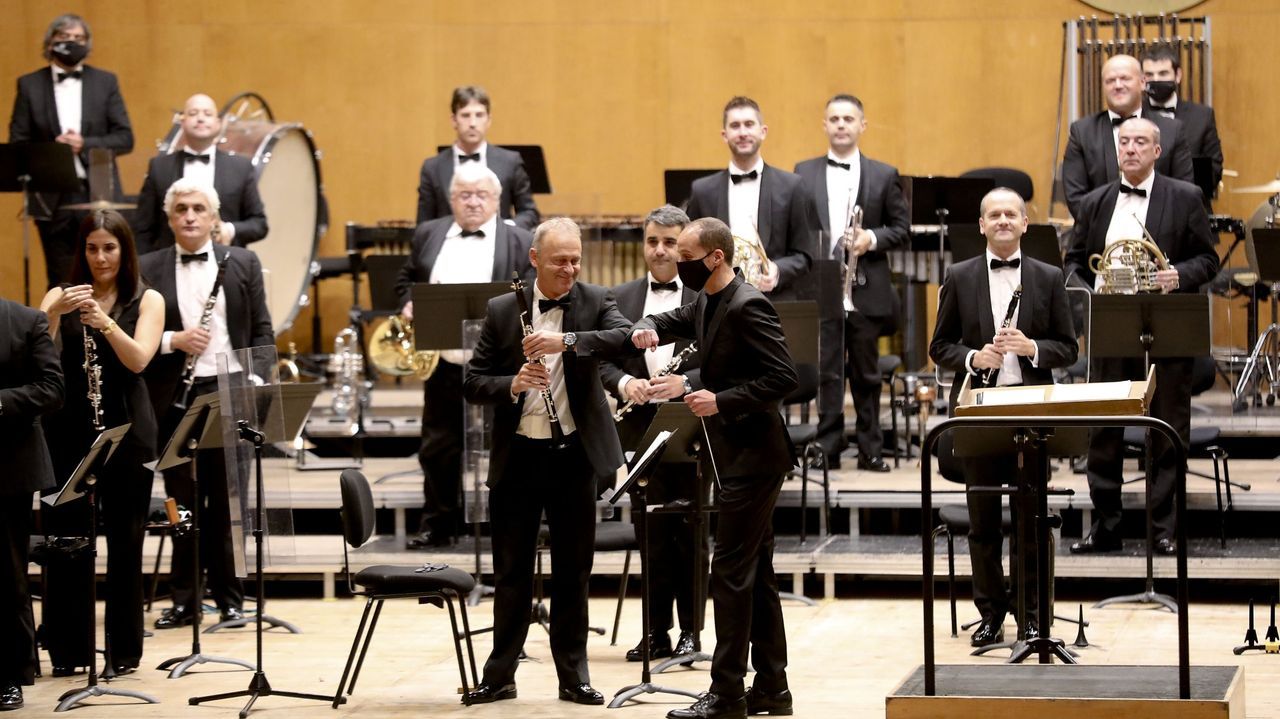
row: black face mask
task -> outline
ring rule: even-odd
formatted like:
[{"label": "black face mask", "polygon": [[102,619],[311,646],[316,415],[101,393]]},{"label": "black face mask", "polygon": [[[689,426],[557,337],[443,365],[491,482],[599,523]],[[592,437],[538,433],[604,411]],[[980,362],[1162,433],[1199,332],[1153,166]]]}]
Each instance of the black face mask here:
[{"label": "black face mask", "polygon": [[698,259],[677,261],[677,273],[684,285],[696,291],[701,291],[713,274],[713,270],[707,267],[704,260],[711,255],[709,253]]},{"label": "black face mask", "polygon": [[1176,91],[1176,83],[1170,80],[1156,81],[1147,81],[1146,91],[1151,100],[1162,105],[1168,102]]},{"label": "black face mask", "polygon": [[74,67],[78,65],[87,57],[89,50],[87,46],[78,42],[66,41],[55,43],[51,46],[51,55],[59,62],[69,67]]}]

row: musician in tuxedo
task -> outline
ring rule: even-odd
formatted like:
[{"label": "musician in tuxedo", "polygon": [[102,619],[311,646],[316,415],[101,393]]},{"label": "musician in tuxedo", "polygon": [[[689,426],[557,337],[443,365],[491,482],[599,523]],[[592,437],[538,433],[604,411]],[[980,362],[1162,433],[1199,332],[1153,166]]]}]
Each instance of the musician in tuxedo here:
[{"label": "musician in tuxedo", "polygon": [[449,215],[451,204],[448,191],[452,174],[458,166],[472,162],[489,168],[497,175],[503,188],[499,203],[499,217],[504,221],[513,221],[516,226],[531,232],[537,225],[540,216],[533,198],[530,179],[518,152],[488,144],[486,138],[491,122],[490,97],[482,87],[469,85],[455,88],[451,100],[451,123],[456,133],[455,144],[424,161],[421,166],[416,220],[417,224]]},{"label": "musician in tuxedo", "polygon": [[76,14],[63,14],[54,19],[47,29],[42,44],[43,56],[51,64],[19,78],[9,128],[9,142],[59,142],[69,145],[74,153],[75,171],[81,183],[78,191],[65,193],[32,193],[30,212],[35,219],[44,254],[49,289],[68,278],[71,270],[78,227],[86,213],[66,206],[89,201],[88,175],[89,149],[100,148],[112,151],[111,173],[114,180],[115,200],[119,200],[121,184],[114,157],[132,151],[134,139],[125,104],[115,74],[83,63],[92,48],[92,34],[87,22]]},{"label": "musician in tuxedo", "polygon": [[173,245],[174,237],[163,208],[163,200],[168,187],[179,178],[188,177],[213,186],[219,192],[221,221],[217,241],[242,247],[264,238],[268,231],[267,217],[258,189],[252,161],[247,157],[219,151],[215,146],[220,135],[222,122],[213,99],[207,95],[197,93],[186,100],[181,118],[181,148],[172,153],[159,155],[150,160],[147,174],[138,197],[138,206],[134,216],[134,228],[140,251],[144,253]]},{"label": "musician in tuxedo", "polygon": [[[177,425],[172,403],[184,387],[184,372],[188,355],[196,355],[190,399],[217,390],[218,354],[257,346],[274,345],[274,335],[265,297],[260,261],[252,251],[216,242],[213,236],[220,227],[218,195],[213,186],[187,176],[172,183],[165,194],[164,207],[177,244],[143,255],[140,266],[147,283],[164,297],[166,310],[159,351],[144,373],[160,430],[157,447],[165,446]],[[189,463],[163,472],[166,493],[188,509],[200,500],[201,565],[208,575],[208,587],[224,620],[243,618],[243,586],[234,571],[227,483],[228,473],[221,448],[198,451],[196,459],[200,497],[193,496]],[[154,624],[158,630],[191,624],[200,608],[201,597],[197,595],[189,536],[175,536],[170,575],[173,603]],[[207,327],[201,323],[223,259],[226,267]],[[232,372],[243,371],[233,354],[227,368]]]},{"label": "musician in tuxedo", "polygon": [[[411,293],[414,283],[472,283],[511,280],[513,271],[530,280],[533,276],[528,254],[533,239],[527,231],[500,221],[497,213],[502,187],[497,175],[489,168],[474,162],[459,166],[450,181],[451,215],[419,224],[415,234],[408,259],[397,278],[396,290],[402,304],[401,314],[411,322],[415,316]],[[424,506],[418,533],[407,540],[407,549],[421,549],[449,545],[460,530],[461,460],[464,440],[462,386],[464,355],[460,349],[442,350],[436,369],[424,383],[424,404],[422,416],[422,441],[418,457],[424,476]]]},{"label": "musician in tuxedo", "polygon": [[1067,206],[1073,218],[1078,218],[1082,198],[1090,191],[1116,181],[1120,172],[1117,162],[1119,124],[1129,117],[1141,117],[1151,120],[1160,130],[1162,151],[1157,161],[1156,170],[1160,175],[1190,182],[1193,178],[1190,145],[1180,122],[1146,110],[1143,103],[1144,79],[1137,59],[1128,55],[1114,55],[1104,64],[1101,75],[1107,110],[1074,121],[1070,126],[1068,143],[1061,171]]},{"label": "musician in tuxedo", "polygon": [[[1177,119],[1183,126],[1182,134],[1186,138],[1192,158],[1205,157],[1210,159],[1212,166],[1212,187],[1216,189],[1221,180],[1224,160],[1213,107],[1180,98],[1178,90],[1183,76],[1179,55],[1168,45],[1155,45],[1143,55],[1142,66],[1146,87],[1147,106],[1152,110],[1154,115]],[[1205,195],[1206,208],[1209,208],[1210,195]]]},{"label": "musician in tuxedo", "polygon": [[[695,652],[695,634],[698,629],[695,608],[695,539],[690,527],[679,513],[653,513],[635,527],[649,581],[649,647],[651,659]],[[656,351],[602,363],[604,386],[616,395],[619,405],[634,402],[617,426],[624,451],[644,452],[640,442],[657,412],[659,403],[676,400],[701,387],[696,350],[673,372],[661,377],[656,376],[679,354],[691,345],[684,340],[662,345]],[[619,311],[631,322],[693,302],[698,293],[680,282],[677,271],[677,238],[690,219],[681,209],[667,205],[651,211],[644,220],[644,257],[648,271],[645,276],[613,288]],[[689,464],[665,465],[650,480],[644,491],[644,505],[662,505],[675,500],[693,501],[699,488],[696,466]],[[676,605],[681,632],[674,647],[668,634],[673,626],[672,602]],[[642,661],[645,638],[625,655],[628,661]],[[633,496],[633,509],[640,510],[639,498]]]},{"label": "musician in tuxedo", "polygon": [[730,163],[727,169],[693,181],[687,212],[691,219],[714,217],[729,225],[734,235],[749,241],[757,239],[767,258],[758,288],[775,301],[806,298],[810,295],[802,285],[816,255],[817,219],[812,199],[797,175],[764,163],[760,149],[768,133],[759,105],[748,97],[736,96],[727,103],[723,112],[721,134],[730,152]]},{"label": "musician in tuxedo", "polygon": [[[1119,136],[1121,178],[1082,197],[1073,242],[1063,261],[1069,279],[1073,274],[1089,287],[1096,289],[1103,279],[1092,271],[1088,258],[1118,240],[1144,237],[1148,231],[1170,264],[1170,269],[1157,271],[1155,279],[1163,292],[1195,293],[1218,273],[1219,261],[1199,187],[1159,174],[1157,159],[1162,151],[1160,126],[1150,120],[1132,119],[1120,125]],[[1123,432],[1121,428],[1093,429],[1088,462],[1088,480],[1094,520],[1087,537],[1071,546],[1073,554],[1119,550],[1120,539]],[[1155,552],[1170,555],[1175,553],[1174,484],[1185,479],[1185,465],[1178,466],[1172,445],[1161,435],[1152,433],[1153,472],[1150,499],[1155,531]],[[1149,415],[1168,422],[1180,435],[1185,444],[1189,440],[1192,358],[1154,359],[1157,380]],[[1143,360],[1128,358],[1094,358],[1091,380],[1100,381],[1145,379]]]},{"label": "musician in tuxedo", "polygon": [[[700,457],[703,475],[718,479],[718,514],[710,586],[714,609],[716,636],[709,692],[690,707],[669,711],[670,719],[792,713],[792,697],[788,687],[786,638],[773,563],[772,514],[783,479],[792,466],[792,449],[780,412],[781,402],[799,383],[776,310],[765,296],[733,270],[734,243],[730,227],[715,218],[705,218],[689,224],[678,237],[679,273],[684,286],[700,290],[696,301],[671,311],[646,317],[620,338],[643,350],[677,339],[698,341],[702,388],[685,395],[684,401],[704,422],[708,451]],[[608,351],[619,341],[618,333],[598,333],[585,341],[584,350]],[[751,689],[743,691],[749,656],[756,674]]]},{"label": "musician in tuxedo", "polygon": [[818,257],[840,260],[847,256],[843,238],[853,232],[849,224],[852,207],[861,207],[863,215],[848,261],[857,261],[857,271],[852,291],[853,312],[824,313],[821,329],[821,381],[819,401],[819,440],[827,454],[829,467],[839,467],[839,456],[845,445],[843,378],[847,375],[855,411],[859,469],[881,472],[890,471],[882,457],[883,437],[879,422],[882,377],[878,365],[879,353],[878,338],[896,331],[899,301],[890,279],[887,252],[909,245],[910,214],[894,167],[864,156],[857,145],[867,126],[862,102],[853,95],[837,94],[826,105],[823,126],[829,142],[828,154],[798,163],[795,168],[816,205],[826,246],[818,247]]},{"label": "musician in tuxedo", "polygon": [[[575,351],[579,334],[593,330],[630,327],[607,288],[577,282],[583,252],[579,226],[565,217],[544,221],[535,231],[529,258],[537,273],[533,285],[522,290],[530,315],[523,317],[515,293],[506,293],[489,301],[482,333],[464,376],[464,395],[469,402],[494,405],[492,444],[488,477],[495,580],[493,650],[485,664],[481,684],[463,699],[467,705],[516,698],[515,670],[528,631],[539,523],[544,511],[549,529],[552,574],[550,643],[559,683],[559,699],[582,704],[603,704],[603,696],[590,685],[586,648],[588,584],[593,564],[597,477],[612,477],[624,460],[601,380],[598,359]],[[523,322],[534,330],[522,343]],[[556,447],[557,431],[563,434],[565,447]],[[542,391],[548,391],[553,402],[545,402]],[[552,421],[550,403],[559,422]]]},{"label": "musician in tuxedo", "polygon": [[28,583],[29,542],[33,530],[32,493],[54,487],[56,480],[40,417],[60,408],[64,397],[63,373],[45,314],[6,299],[0,299],[0,449],[10,470],[0,485],[0,711],[19,709],[24,705],[22,685],[33,685],[38,666],[35,643],[35,629]]},{"label": "musician in tuxedo", "polygon": [[[1078,351],[1062,270],[1021,254],[1020,239],[1029,225],[1023,198],[1009,188],[996,188],[983,197],[978,226],[987,239],[986,253],[951,266],[941,289],[937,319],[929,356],[942,368],[956,372],[949,403],[953,413],[966,375],[973,387],[989,372],[995,372],[995,386],[1053,384],[1052,369],[1074,364]],[[1002,569],[1001,495],[993,493],[967,493],[966,498],[970,519],[969,548],[973,571],[974,602],[983,618],[970,640],[976,648],[1003,641],[1003,623],[1011,604]],[[1022,638],[1038,637],[1034,522],[1028,517],[1014,546],[1026,561],[1027,570],[1019,582],[1026,598],[1026,617],[1017,617]],[[967,487],[996,487],[1017,481],[1017,456],[1011,451],[1005,456],[960,459],[959,463]],[[1014,292],[1020,286],[1021,296],[1007,328],[1003,327]]]}]

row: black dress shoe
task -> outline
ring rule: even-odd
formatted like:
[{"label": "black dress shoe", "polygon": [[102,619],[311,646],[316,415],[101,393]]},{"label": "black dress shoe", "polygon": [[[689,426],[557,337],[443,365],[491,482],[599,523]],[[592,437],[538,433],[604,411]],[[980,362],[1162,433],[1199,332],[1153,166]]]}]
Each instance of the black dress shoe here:
[{"label": "black dress shoe", "polygon": [[[649,638],[650,654],[650,659],[658,659],[672,656],[672,647],[669,636],[665,633],[653,635]],[[645,640],[642,639],[635,647],[627,651],[625,657],[627,662],[638,662],[643,661],[643,655]]]},{"label": "black dress shoe", "polygon": [[673,651],[673,655],[687,655],[696,652],[695,644],[695,640],[693,632],[687,631],[681,631]]},{"label": "black dress shoe", "polygon": [[53,665],[51,669],[51,676],[57,678],[73,676],[82,673],[87,673],[87,668],[83,669],[79,666]]},{"label": "black dress shoe", "polygon": [[1022,630],[1023,641],[1029,641],[1040,637],[1037,621],[1029,618],[1026,622],[1025,626]]},{"label": "black dress shoe", "polygon": [[462,703],[468,705],[490,703],[502,700],[515,699],[517,695],[516,685],[512,683],[497,686],[486,683],[481,683],[472,691],[467,693],[463,696]]},{"label": "black dress shoe", "polygon": [[11,682],[0,685],[0,711],[16,710],[24,707],[24,701],[22,691],[20,686],[14,682]]},{"label": "black dress shoe", "polygon": [[184,607],[172,607],[164,610],[159,618],[155,621],[154,626],[157,629],[162,630],[191,625],[194,621],[194,613],[190,610]]},{"label": "black dress shoe", "polygon": [[114,673],[118,676],[122,676],[134,673],[137,669],[138,664],[122,664],[114,667]]},{"label": "black dress shoe", "polygon": [[789,716],[793,714],[793,700],[791,692],[787,689],[772,693],[760,691],[753,687],[749,687],[745,693],[746,711],[748,715]]},{"label": "black dress shoe", "polygon": [[686,719],[745,718],[747,714],[747,707],[745,697],[730,700],[708,691],[696,702],[687,708],[670,710],[667,714],[668,719]]},{"label": "black dress shoe", "polygon": [[446,533],[429,530],[427,530],[408,538],[405,547],[409,550],[424,550],[449,546],[453,544],[453,538]]},{"label": "black dress shoe", "polygon": [[1003,625],[1003,617],[1000,624],[993,620],[983,620],[976,631],[971,635],[971,647],[982,647],[1002,642],[1004,640]]},{"label": "black dress shoe", "polygon": [[1173,556],[1177,555],[1177,546],[1175,540],[1168,538],[1162,538],[1157,540],[1154,549],[1156,555]]},{"label": "black dress shoe", "polygon": [[891,471],[890,466],[885,462],[883,458],[878,457],[867,460],[859,458],[857,464],[858,469],[864,471],[868,471],[880,473],[885,473]]},{"label": "black dress shoe", "polygon": [[571,687],[561,687],[559,690],[559,699],[563,701],[570,701],[578,704],[591,705],[601,705],[605,702],[602,694],[586,683],[582,683]]},{"label": "black dress shoe", "polygon": [[236,607],[230,607],[220,610],[220,622],[226,622],[236,620],[244,619],[245,617],[244,611],[240,608]]},{"label": "black dress shoe", "polygon": [[1092,532],[1082,540],[1071,545],[1070,552],[1074,554],[1086,554],[1118,551],[1122,548],[1121,541],[1116,537],[1098,532]]}]

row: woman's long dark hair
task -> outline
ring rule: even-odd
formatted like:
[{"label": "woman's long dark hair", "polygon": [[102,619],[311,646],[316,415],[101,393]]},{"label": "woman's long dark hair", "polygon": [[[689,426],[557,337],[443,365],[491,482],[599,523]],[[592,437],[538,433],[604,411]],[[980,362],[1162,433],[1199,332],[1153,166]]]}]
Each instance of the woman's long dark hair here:
[{"label": "woman's long dark hair", "polygon": [[125,306],[146,288],[140,277],[138,257],[131,228],[121,214],[113,210],[93,210],[81,223],[77,237],[73,266],[70,280],[73,285],[92,284],[94,279],[86,257],[87,236],[98,230],[106,231],[118,240],[120,247],[120,262],[115,281],[117,289],[117,308]]}]

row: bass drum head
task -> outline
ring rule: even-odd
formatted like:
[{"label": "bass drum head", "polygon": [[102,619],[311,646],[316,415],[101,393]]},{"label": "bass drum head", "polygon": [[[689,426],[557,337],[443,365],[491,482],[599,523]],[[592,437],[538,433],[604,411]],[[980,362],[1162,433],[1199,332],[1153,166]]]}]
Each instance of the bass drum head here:
[{"label": "bass drum head", "polygon": [[265,238],[247,246],[259,256],[263,268],[265,293],[274,331],[277,336],[291,328],[309,285],[318,236],[320,212],[320,174],[313,141],[299,123],[274,126],[273,130],[257,149],[253,161],[258,180],[258,188],[269,224],[269,231]]}]

